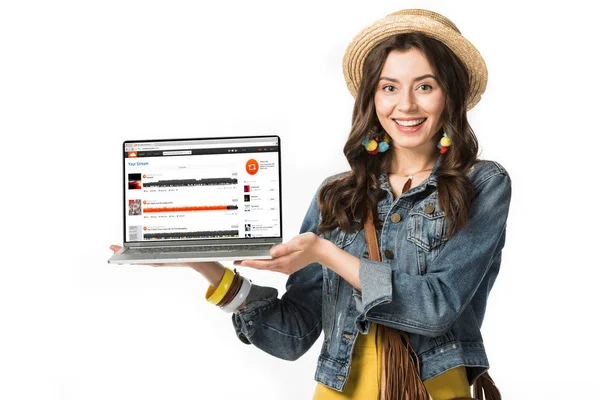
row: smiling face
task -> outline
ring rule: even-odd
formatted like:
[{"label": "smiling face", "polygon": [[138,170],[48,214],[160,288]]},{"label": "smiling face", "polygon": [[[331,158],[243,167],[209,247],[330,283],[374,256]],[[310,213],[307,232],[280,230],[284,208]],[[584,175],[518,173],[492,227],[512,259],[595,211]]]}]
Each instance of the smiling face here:
[{"label": "smiling face", "polygon": [[396,148],[403,148],[426,152],[434,152],[438,141],[436,135],[442,126],[441,116],[445,105],[445,94],[432,68],[427,59],[421,51],[415,48],[406,51],[392,50],[387,57],[376,88],[374,99],[376,114],[381,125],[391,137]]}]

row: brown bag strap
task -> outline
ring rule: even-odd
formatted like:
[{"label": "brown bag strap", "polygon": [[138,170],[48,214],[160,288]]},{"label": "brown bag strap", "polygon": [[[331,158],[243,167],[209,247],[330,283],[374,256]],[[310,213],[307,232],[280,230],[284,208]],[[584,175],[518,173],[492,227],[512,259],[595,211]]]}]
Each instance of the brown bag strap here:
[{"label": "brown bag strap", "polygon": [[[382,325],[383,340],[384,347],[382,364],[381,391],[381,400],[389,400],[404,399],[408,400],[425,399],[431,399],[426,390],[420,378],[420,367],[414,363],[410,355],[411,351],[416,356],[416,352],[412,346],[408,337],[404,332]],[[474,400],[501,400],[501,394],[489,374],[485,372],[476,379],[473,385]],[[369,209],[364,226],[369,258],[376,261],[381,261],[376,231],[374,225],[372,213]],[[402,375],[400,380],[398,375]]]},{"label": "brown bag strap", "polygon": [[376,261],[381,261],[378,245],[377,234],[374,225],[372,212],[369,210],[365,223],[365,236],[366,236],[369,258]]},{"label": "brown bag strap", "polygon": [[[380,400],[427,400],[431,399],[420,377],[420,371],[417,354],[411,344],[407,334],[402,331],[381,324],[383,347],[381,365]],[[376,231],[374,225],[372,213],[369,209],[366,219],[364,228],[370,260],[381,261]]]}]

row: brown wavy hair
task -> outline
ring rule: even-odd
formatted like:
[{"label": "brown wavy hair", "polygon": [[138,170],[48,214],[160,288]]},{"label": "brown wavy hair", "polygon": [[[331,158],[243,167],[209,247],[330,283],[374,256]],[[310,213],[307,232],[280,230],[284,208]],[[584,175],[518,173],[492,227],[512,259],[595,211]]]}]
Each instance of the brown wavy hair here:
[{"label": "brown wavy hair", "polygon": [[466,67],[456,55],[443,43],[420,33],[406,33],[392,36],[376,46],[365,59],[362,78],[354,106],[350,133],[344,147],[344,152],[351,169],[350,173],[324,184],[318,196],[318,203],[323,218],[316,232],[323,233],[339,227],[346,232],[363,229],[367,210],[371,208],[376,228],[382,228],[382,221],[378,220],[377,203],[387,195],[379,186],[378,179],[381,173],[391,173],[392,163],[394,159],[394,145],[388,151],[372,156],[365,151],[362,142],[372,128],[383,129],[376,115],[374,97],[382,69],[389,53],[393,50],[403,51],[415,48],[422,52],[436,73],[446,97],[445,107],[441,114],[442,128],[438,133],[438,140],[441,139],[444,129],[453,144],[443,156],[436,171],[440,207],[444,210],[448,225],[446,238],[450,237],[467,224],[470,207],[475,194],[473,185],[466,172],[477,162],[478,141],[466,117],[469,88],[469,76]]}]

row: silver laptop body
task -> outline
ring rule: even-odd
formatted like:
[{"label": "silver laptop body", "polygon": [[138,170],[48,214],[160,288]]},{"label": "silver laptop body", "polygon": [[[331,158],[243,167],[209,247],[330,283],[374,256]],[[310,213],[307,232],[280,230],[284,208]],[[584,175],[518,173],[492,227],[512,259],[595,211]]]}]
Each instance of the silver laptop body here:
[{"label": "silver laptop body", "polygon": [[109,263],[123,264],[144,263],[173,263],[199,261],[228,261],[250,259],[271,259],[268,249],[282,242],[281,157],[279,135],[258,136],[128,141],[123,143],[124,164],[123,169],[123,247],[109,259]]}]

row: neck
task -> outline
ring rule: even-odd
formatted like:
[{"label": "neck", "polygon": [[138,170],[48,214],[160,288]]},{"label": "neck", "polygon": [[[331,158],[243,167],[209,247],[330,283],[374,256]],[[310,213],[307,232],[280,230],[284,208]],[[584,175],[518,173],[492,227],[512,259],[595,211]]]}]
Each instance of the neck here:
[{"label": "neck", "polygon": [[432,149],[411,149],[400,147],[394,147],[395,157],[392,167],[392,173],[400,175],[409,175],[425,169],[430,169],[427,171],[423,171],[423,173],[432,172],[430,171],[433,167],[437,159],[437,153],[430,150]]}]

